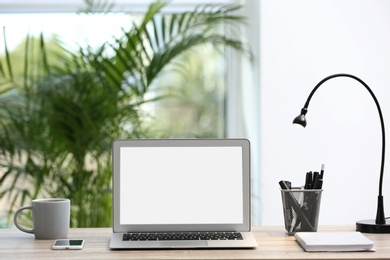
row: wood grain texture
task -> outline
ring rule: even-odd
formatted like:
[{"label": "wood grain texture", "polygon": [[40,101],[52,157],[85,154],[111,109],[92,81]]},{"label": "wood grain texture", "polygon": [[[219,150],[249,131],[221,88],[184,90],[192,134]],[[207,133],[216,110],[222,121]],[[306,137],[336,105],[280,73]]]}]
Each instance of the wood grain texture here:
[{"label": "wood grain texture", "polygon": [[[112,228],[98,228],[70,229],[69,238],[76,239],[85,239],[85,245],[83,250],[52,250],[51,247],[53,240],[36,240],[33,235],[27,234],[15,229],[0,229],[0,259],[57,259],[141,259],[250,259],[390,259],[390,234],[364,234],[370,239],[374,241],[376,252],[345,252],[341,253],[325,252],[304,252],[293,236],[286,235],[283,227],[257,227],[252,230],[258,242],[258,248],[254,249],[220,250],[206,250],[202,249],[190,250],[177,249],[173,250],[110,250],[108,246],[110,240]],[[330,226],[328,227],[319,227],[319,231],[353,231],[355,226]]]}]

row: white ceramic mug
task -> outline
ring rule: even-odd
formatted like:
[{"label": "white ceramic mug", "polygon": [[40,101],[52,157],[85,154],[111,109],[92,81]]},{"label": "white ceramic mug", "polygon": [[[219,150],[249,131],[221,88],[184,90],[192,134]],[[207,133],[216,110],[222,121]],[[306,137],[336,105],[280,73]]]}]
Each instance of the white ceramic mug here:
[{"label": "white ceramic mug", "polygon": [[[54,239],[67,238],[69,229],[70,221],[70,200],[63,198],[49,198],[47,199],[39,199],[33,200],[31,206],[25,206],[20,208],[15,212],[14,217],[14,222],[17,228],[24,232],[34,234],[36,239]],[[32,214],[33,228],[29,229],[22,226],[18,223],[18,214],[24,210],[32,210]]]}]

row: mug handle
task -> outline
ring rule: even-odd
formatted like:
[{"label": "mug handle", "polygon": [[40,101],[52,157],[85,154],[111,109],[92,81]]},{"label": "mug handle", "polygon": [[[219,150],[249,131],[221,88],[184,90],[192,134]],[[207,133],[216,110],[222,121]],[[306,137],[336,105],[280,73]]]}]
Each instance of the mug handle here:
[{"label": "mug handle", "polygon": [[17,220],[18,214],[23,210],[29,209],[32,210],[32,206],[25,206],[20,208],[15,212],[14,217],[14,222],[16,227],[20,230],[24,232],[34,234],[34,228],[30,229],[25,228],[20,225],[19,224]]}]

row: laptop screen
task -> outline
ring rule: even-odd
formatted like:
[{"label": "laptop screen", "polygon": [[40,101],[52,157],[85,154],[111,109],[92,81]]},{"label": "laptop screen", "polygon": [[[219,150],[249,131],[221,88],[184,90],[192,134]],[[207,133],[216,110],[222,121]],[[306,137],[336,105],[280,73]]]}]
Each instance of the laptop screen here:
[{"label": "laptop screen", "polygon": [[227,227],[231,229],[248,224],[248,208],[249,178],[248,173],[244,173],[249,171],[249,142],[239,139],[147,139],[145,140],[118,140],[114,142],[113,158],[114,188],[114,226],[137,231],[156,229],[152,231],[163,231],[175,228],[182,230],[184,226],[188,229],[201,230],[218,227],[222,229]]}]

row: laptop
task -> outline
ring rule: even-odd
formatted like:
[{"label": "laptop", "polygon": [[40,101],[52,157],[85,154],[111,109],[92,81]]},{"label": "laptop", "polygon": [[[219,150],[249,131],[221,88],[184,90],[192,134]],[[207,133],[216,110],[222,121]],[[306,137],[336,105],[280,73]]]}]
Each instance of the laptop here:
[{"label": "laptop", "polygon": [[252,248],[258,245],[251,232],[250,207],[250,142],[246,139],[136,139],[134,140],[114,140],[113,145],[113,232],[109,247],[115,249],[195,248]]}]

